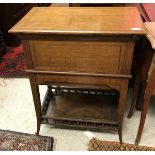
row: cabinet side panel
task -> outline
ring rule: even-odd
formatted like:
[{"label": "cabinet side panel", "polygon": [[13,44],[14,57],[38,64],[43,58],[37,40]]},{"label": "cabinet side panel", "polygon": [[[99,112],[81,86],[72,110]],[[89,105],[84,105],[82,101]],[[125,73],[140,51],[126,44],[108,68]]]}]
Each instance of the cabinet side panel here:
[{"label": "cabinet side panel", "polygon": [[29,41],[27,40],[22,40],[22,41],[24,52],[26,59],[27,69],[34,69],[34,67],[31,54],[30,50]]}]

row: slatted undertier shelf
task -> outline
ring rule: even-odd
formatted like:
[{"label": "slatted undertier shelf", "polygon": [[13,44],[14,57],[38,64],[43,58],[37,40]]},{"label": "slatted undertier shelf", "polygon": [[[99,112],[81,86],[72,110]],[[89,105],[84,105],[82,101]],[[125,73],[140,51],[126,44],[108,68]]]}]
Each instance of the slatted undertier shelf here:
[{"label": "slatted undertier shelf", "polygon": [[94,128],[107,129],[118,130],[118,119],[117,115],[118,105],[118,93],[114,90],[110,90],[82,89],[62,86],[54,87],[49,86],[42,104],[42,124],[62,125],[75,127]]}]

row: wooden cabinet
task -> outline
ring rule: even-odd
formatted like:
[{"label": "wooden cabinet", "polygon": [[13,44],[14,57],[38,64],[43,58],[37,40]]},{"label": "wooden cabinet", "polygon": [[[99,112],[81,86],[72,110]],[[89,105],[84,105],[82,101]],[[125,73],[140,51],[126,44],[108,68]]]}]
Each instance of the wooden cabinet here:
[{"label": "wooden cabinet", "polygon": [[[39,132],[41,123],[49,124],[88,127],[96,127],[112,129],[113,127],[118,130],[120,142],[122,142],[122,131],[123,117],[126,100],[126,96],[128,88],[128,82],[131,77],[130,72],[135,40],[146,33],[138,11],[135,7],[115,7],[99,8],[91,7],[87,8],[83,7],[79,7],[67,8],[68,7],[39,8],[35,7],[18,23],[8,32],[19,34],[23,42],[28,66],[27,71],[29,74],[36,112],[37,120],[37,135]],[[41,108],[38,84],[48,85],[48,90]],[[111,90],[118,93],[119,95],[113,97],[118,97],[118,106],[115,100],[101,98],[110,92],[103,93],[103,90]]]}]

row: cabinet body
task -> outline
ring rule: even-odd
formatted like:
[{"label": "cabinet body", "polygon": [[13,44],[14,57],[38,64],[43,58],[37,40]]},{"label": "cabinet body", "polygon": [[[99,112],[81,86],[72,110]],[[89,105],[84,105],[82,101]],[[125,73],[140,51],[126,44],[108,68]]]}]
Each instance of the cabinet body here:
[{"label": "cabinet body", "polygon": [[[70,8],[33,8],[25,18],[24,18],[11,29],[10,32],[19,33],[23,42],[27,63],[27,71],[29,75],[37,118],[37,135],[39,132],[41,123],[50,124],[86,127],[116,128],[118,130],[120,142],[122,142],[122,131],[123,117],[126,100],[126,96],[128,88],[128,82],[131,77],[130,72],[135,41],[135,40],[146,33],[138,12],[136,8],[111,7],[107,8]],[[118,106],[107,99],[103,100],[101,96],[97,99],[96,94],[104,94],[103,90],[111,90],[119,92],[118,99]],[[48,89],[43,103],[41,108],[39,90],[38,85],[42,85],[48,85]],[[84,101],[90,102],[95,101],[91,104],[85,104]],[[139,31],[133,31],[135,25]],[[136,18],[129,18],[134,14]],[[70,97],[66,92],[72,95]],[[54,99],[51,102],[50,97]],[[85,92],[89,92],[86,96]],[[53,104],[53,108],[49,107]]]},{"label": "cabinet body", "polygon": [[[83,36],[71,35],[67,36],[61,35],[39,35],[23,35],[23,41],[27,59],[28,66],[27,71],[29,74],[32,88],[39,85],[57,86],[59,87],[63,86],[80,88],[105,89],[117,90],[119,93],[119,105],[114,107],[110,107],[106,109],[104,113],[113,114],[107,109],[111,109],[110,111],[114,111],[115,115],[114,118],[103,116],[102,115],[102,119],[98,120],[101,123],[107,128],[108,127],[104,125],[108,122],[111,127],[116,127],[121,133],[121,129],[123,118],[123,114],[126,101],[126,96],[128,88],[128,81],[131,77],[130,72],[134,47],[135,39],[129,36],[112,36],[108,37],[103,35],[104,36]],[[37,104],[41,102],[40,100],[36,92],[33,93],[37,99],[33,98],[37,101],[36,107],[40,109],[42,108]],[[62,119],[72,120],[76,120],[65,115],[64,114],[63,118],[61,114],[61,118],[56,118],[61,120]],[[43,112],[41,115],[42,123],[46,117]],[[66,109],[66,107],[61,106],[60,110]],[[96,115],[94,115],[95,118],[92,117],[91,120],[95,121]],[[79,121],[85,120],[82,117]],[[54,121],[56,116],[52,117]],[[84,117],[88,114],[83,114]],[[78,105],[76,108],[78,109]]]}]

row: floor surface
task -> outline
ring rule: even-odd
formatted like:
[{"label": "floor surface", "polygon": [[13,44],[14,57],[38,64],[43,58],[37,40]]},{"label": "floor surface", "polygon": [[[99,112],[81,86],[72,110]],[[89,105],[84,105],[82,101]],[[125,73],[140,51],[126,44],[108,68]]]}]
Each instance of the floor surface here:
[{"label": "floor surface", "polygon": [[[35,110],[34,108],[29,79],[25,78],[5,79],[0,78],[0,129],[9,130],[28,133],[34,134],[36,131],[36,123]],[[41,125],[40,135],[53,136],[55,141],[54,144],[54,150],[69,151],[80,151],[87,150],[88,147],[89,137],[85,135],[84,130],[76,130],[64,128],[62,129],[47,125]],[[123,132],[123,143],[129,143],[134,144],[138,128],[140,117],[140,112],[136,111],[134,115],[131,119],[127,119],[127,115],[131,98],[131,94],[129,91],[128,95],[125,113],[124,115]],[[153,98],[150,105],[143,133],[141,140],[140,145],[151,146],[155,146],[155,102],[153,103],[154,98]],[[99,132],[92,132],[96,138],[103,140],[112,141],[119,141],[118,135],[117,133]],[[40,86],[41,101],[43,98],[46,90],[46,86]],[[7,84],[5,87],[5,83]]]}]

